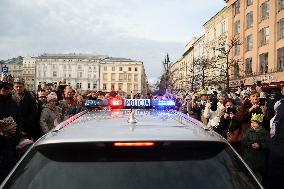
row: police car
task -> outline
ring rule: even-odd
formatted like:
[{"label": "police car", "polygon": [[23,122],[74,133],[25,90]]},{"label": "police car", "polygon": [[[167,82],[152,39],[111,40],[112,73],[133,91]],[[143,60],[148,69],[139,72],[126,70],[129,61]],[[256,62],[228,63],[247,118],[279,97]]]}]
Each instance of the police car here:
[{"label": "police car", "polygon": [[22,158],[2,184],[1,188],[21,189],[26,188],[32,189],[63,188],[73,189],[82,188],[124,189],[129,188],[139,189],[144,188],[156,188],[169,189],[189,188],[248,189],[263,188],[249,168],[231,147],[227,141],[214,132],[206,128],[199,122],[183,114],[171,109],[175,106],[174,101],[165,101],[145,99],[129,99],[119,100],[113,99],[109,101],[86,101],[86,105],[90,109],[74,116],[58,125],[55,129],[40,138]]}]

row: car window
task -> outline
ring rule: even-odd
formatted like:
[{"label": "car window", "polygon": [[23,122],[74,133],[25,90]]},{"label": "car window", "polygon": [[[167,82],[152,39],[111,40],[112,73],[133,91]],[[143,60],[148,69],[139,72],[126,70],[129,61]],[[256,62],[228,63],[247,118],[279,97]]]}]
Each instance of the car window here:
[{"label": "car window", "polygon": [[38,150],[29,158],[27,158],[11,178],[4,188],[27,188],[31,189],[60,188],[91,188],[118,189],[133,188],[138,189],[147,188],[161,188],[165,189],[172,188],[209,188],[228,189],[241,188],[248,189],[259,188],[254,179],[236,155],[232,152],[230,148],[219,144],[210,145],[206,144],[196,144],[193,146],[152,148],[146,149],[141,148],[129,149],[114,148],[100,149],[72,147],[48,148]]}]

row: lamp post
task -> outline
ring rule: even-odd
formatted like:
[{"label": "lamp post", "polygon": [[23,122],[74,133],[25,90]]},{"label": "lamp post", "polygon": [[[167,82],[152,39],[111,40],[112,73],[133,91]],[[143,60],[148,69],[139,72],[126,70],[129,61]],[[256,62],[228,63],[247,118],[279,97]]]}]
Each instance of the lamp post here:
[{"label": "lamp post", "polygon": [[168,85],[169,76],[170,62],[168,52],[163,63],[165,71],[165,93],[167,93]]}]

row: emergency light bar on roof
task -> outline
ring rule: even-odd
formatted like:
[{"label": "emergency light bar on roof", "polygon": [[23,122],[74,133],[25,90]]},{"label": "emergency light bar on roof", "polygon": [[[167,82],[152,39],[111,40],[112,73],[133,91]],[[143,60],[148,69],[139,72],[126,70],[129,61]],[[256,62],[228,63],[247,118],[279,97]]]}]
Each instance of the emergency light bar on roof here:
[{"label": "emergency light bar on roof", "polygon": [[175,106],[175,102],[174,100],[170,100],[146,99],[112,99],[108,100],[88,100],[85,102],[85,106],[88,107],[111,106],[110,107],[115,109],[118,108],[137,108],[135,109],[143,108],[152,108],[163,109],[174,108]]}]

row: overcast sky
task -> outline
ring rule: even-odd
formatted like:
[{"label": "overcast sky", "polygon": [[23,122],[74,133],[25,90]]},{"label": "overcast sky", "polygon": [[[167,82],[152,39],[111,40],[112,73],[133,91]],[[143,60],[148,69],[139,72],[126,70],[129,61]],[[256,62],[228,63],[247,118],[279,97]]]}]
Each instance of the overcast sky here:
[{"label": "overcast sky", "polygon": [[146,73],[151,80],[160,76],[162,71],[162,62],[166,54],[169,53],[170,59],[173,63],[181,56],[188,41],[194,36],[198,37],[203,34],[203,24],[207,21],[226,5],[224,0],[110,0],[0,0],[0,59],[6,59],[18,56],[35,56],[45,53],[92,53],[98,55],[106,55],[114,57],[129,58],[144,62]]}]

